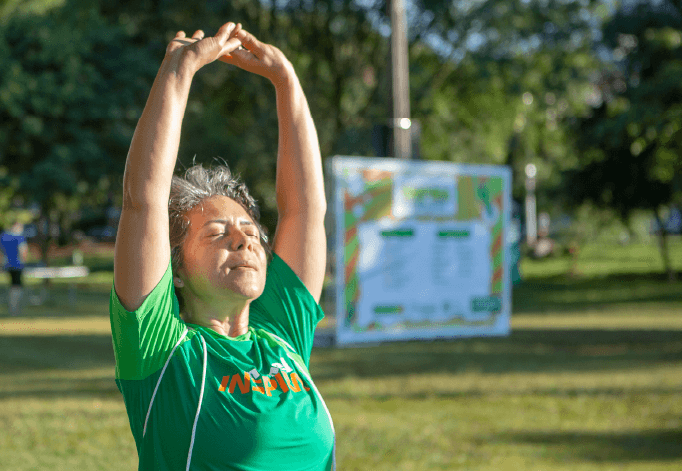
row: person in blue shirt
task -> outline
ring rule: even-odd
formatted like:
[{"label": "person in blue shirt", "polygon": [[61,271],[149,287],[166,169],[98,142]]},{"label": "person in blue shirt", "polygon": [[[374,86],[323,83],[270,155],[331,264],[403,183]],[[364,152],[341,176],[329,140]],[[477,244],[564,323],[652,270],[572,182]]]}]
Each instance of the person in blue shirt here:
[{"label": "person in blue shirt", "polygon": [[9,311],[10,315],[15,316],[20,314],[21,306],[21,300],[23,295],[22,280],[22,273],[28,250],[25,237],[23,235],[23,224],[19,222],[15,222],[8,231],[4,232],[0,235],[0,244],[5,257],[5,270],[7,270],[11,278],[11,284],[9,294]]}]

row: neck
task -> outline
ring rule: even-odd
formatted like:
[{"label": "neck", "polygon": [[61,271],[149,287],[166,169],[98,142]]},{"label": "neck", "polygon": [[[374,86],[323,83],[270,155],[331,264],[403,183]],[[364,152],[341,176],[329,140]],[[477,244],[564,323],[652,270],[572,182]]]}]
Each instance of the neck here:
[{"label": "neck", "polygon": [[246,333],[248,330],[250,299],[229,305],[222,303],[217,306],[207,304],[198,300],[194,300],[194,302],[185,303],[186,321],[205,327],[209,328],[222,335],[229,337],[237,337]]}]

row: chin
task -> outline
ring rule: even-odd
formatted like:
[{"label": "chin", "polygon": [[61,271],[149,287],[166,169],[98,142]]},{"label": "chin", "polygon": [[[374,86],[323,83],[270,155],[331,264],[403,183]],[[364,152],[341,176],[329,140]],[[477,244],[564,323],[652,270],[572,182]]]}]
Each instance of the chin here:
[{"label": "chin", "polygon": [[250,299],[255,299],[261,295],[264,290],[265,280],[246,280],[240,279],[238,280],[224,280],[222,287],[231,292],[242,297]]},{"label": "chin", "polygon": [[253,300],[259,297],[263,293],[264,287],[255,287],[251,288],[243,288],[239,289],[227,288],[228,290],[245,298]]}]

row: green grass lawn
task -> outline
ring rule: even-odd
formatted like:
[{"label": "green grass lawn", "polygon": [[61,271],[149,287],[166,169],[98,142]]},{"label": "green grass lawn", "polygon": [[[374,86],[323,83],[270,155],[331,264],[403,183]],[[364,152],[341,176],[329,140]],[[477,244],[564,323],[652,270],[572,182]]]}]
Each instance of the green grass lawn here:
[{"label": "green grass lawn", "polygon": [[[524,283],[514,289],[512,334],[505,338],[481,338],[383,344],[341,349],[314,349],[310,370],[335,420],[339,470],[626,470],[649,471],[682,469],[682,280],[670,284],[657,274],[661,268],[656,247],[643,244],[625,247],[593,246],[582,251],[577,276],[567,276],[568,258],[523,262]],[[7,318],[4,304],[0,311],[0,470],[107,470],[136,469],[137,459],[123,404],[113,380],[113,357],[107,314],[110,273],[102,272],[94,283],[79,285],[77,305],[69,306],[66,285],[54,284],[49,304],[26,307],[21,319]],[[682,242],[673,242],[675,266],[682,269]],[[5,285],[0,286],[0,301],[6,297]]]}]

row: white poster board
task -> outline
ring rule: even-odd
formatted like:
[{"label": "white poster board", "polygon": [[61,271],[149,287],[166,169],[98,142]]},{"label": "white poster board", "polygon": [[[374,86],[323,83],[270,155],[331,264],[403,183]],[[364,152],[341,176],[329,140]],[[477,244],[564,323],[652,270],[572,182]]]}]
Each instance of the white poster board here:
[{"label": "white poster board", "polygon": [[336,272],[336,342],[340,345],[351,343],[467,336],[500,336],[509,334],[511,299],[509,252],[505,243],[511,215],[511,173],[508,167],[452,164],[444,162],[407,161],[385,158],[364,158],[335,156],[331,162],[334,197]]}]

